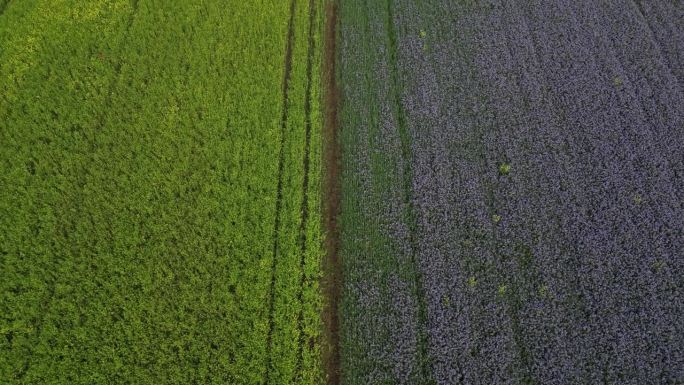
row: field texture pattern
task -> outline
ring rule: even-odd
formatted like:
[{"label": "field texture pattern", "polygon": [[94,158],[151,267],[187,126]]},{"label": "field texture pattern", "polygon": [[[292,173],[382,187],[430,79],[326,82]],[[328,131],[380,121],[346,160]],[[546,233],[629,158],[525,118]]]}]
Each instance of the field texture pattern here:
[{"label": "field texture pattern", "polygon": [[684,369],[684,129],[684,6],[679,1],[549,1],[347,0],[340,3],[340,52],[342,179],[341,254],[344,278],[341,326],[342,384],[347,385],[388,384],[683,384]]},{"label": "field texture pattern", "polygon": [[0,0],[0,384],[319,384],[323,377],[320,359],[320,299],[318,287],[321,253],[321,113],[320,92],[321,2],[298,1]]}]

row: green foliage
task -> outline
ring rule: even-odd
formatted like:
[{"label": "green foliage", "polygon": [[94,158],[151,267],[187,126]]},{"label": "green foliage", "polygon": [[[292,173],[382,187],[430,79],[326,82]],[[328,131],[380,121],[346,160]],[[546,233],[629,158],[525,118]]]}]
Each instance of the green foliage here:
[{"label": "green foliage", "polygon": [[619,87],[621,87],[623,85],[623,81],[621,77],[617,76],[613,79],[613,82],[614,86]]},{"label": "green foliage", "polygon": [[[415,235],[418,225],[412,198],[411,139],[401,101],[403,83],[397,65],[399,50],[389,1],[367,2],[353,0],[340,2],[339,16],[343,34],[360,38],[342,38],[340,42],[340,81],[344,103],[340,105],[341,181],[340,249],[344,287],[339,312],[345,316],[341,318],[340,338],[341,370],[344,384],[393,384],[397,383],[430,384],[428,345],[426,328],[427,316],[416,252]],[[389,369],[406,365],[406,361],[398,361],[393,354],[377,354],[375,347],[382,347],[383,352],[399,351],[407,346],[415,350],[411,359],[418,363],[409,374]],[[415,339],[398,330],[396,322],[405,322],[405,305],[415,308],[416,325],[412,326]],[[441,299],[442,306],[449,307],[451,299],[445,297]],[[360,325],[373,324],[372,334]]]},{"label": "green foliage", "polygon": [[545,299],[550,299],[553,297],[549,290],[548,286],[546,285],[541,285],[538,290],[539,296],[540,298]]},{"label": "green foliage", "polygon": [[442,298],[442,305],[444,308],[448,308],[450,306],[451,300],[450,302],[450,297],[447,295],[443,295]]},{"label": "green foliage", "polygon": [[[286,138],[281,137],[280,126],[283,104],[282,82],[289,13],[289,2],[253,1],[159,2],[139,1],[30,0],[10,3],[0,19],[0,252],[0,376],[3,384],[227,384],[262,384],[268,369],[279,384],[320,384],[320,353],[317,344],[319,332],[320,188],[320,125],[319,56],[316,52],[311,108],[312,130],[304,266],[299,242],[302,201],[305,67],[307,58],[308,4],[297,2],[295,46]],[[274,217],[278,174],[277,155],[282,142],[286,148],[281,225],[276,234],[282,248],[273,256]],[[275,312],[270,327],[269,311],[272,258],[276,258]],[[307,341],[299,364],[298,343]],[[267,345],[269,330],[273,330],[271,347]]]},{"label": "green foliage", "polygon": [[509,174],[511,169],[511,165],[507,163],[502,163],[499,167],[499,174],[504,176]]},{"label": "green foliage", "polygon": [[655,260],[651,265],[653,271],[657,273],[659,273],[662,271],[665,266],[665,262],[661,260]]},{"label": "green foliage", "polygon": [[507,292],[508,289],[506,284],[500,284],[497,291],[499,296],[503,297]]}]

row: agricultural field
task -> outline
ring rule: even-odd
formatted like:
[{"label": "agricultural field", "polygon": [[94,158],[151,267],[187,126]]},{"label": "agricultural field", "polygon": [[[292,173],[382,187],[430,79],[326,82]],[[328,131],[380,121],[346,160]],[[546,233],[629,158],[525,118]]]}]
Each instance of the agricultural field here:
[{"label": "agricultural field", "polygon": [[684,5],[670,1],[482,1],[410,0],[378,1],[344,0],[339,5],[339,56],[341,172],[340,247],[343,281],[340,309],[341,384],[680,384],[684,382],[684,62]]},{"label": "agricultural field", "polygon": [[164,0],[0,0],[0,384],[457,385],[683,385],[684,379],[684,3],[668,0],[286,0]]},{"label": "agricultural field", "polygon": [[323,302],[318,286],[321,273],[321,59],[322,1],[291,1],[7,0],[0,2],[0,384],[317,384],[322,382],[320,313]]}]

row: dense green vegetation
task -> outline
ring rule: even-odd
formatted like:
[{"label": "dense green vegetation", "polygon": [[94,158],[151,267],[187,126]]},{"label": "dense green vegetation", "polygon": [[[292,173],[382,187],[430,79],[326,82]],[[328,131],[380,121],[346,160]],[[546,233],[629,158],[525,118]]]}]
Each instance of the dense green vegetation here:
[{"label": "dense green vegetation", "polygon": [[[28,0],[10,2],[0,17],[0,320],[0,378],[7,384],[219,384],[315,384],[322,378],[319,359],[320,173],[320,1],[298,1],[292,10],[289,2],[253,1],[141,1]],[[290,77],[284,92],[284,71]]]}]

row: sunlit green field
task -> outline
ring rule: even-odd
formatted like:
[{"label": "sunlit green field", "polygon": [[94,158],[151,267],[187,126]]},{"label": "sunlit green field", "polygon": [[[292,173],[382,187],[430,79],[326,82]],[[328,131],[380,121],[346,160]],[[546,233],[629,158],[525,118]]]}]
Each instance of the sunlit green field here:
[{"label": "sunlit green field", "polygon": [[0,2],[0,325],[0,382],[4,384],[311,384],[321,383],[319,287],[321,246],[320,211],[320,60],[321,2],[298,1],[292,9],[289,1],[12,0]]}]

